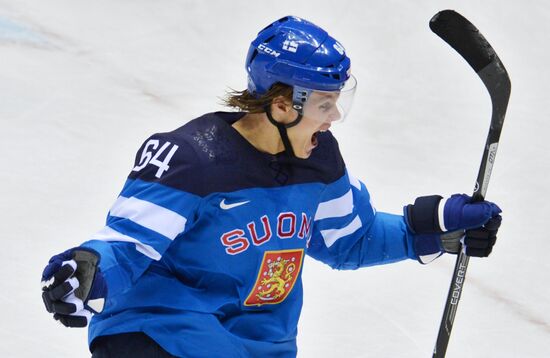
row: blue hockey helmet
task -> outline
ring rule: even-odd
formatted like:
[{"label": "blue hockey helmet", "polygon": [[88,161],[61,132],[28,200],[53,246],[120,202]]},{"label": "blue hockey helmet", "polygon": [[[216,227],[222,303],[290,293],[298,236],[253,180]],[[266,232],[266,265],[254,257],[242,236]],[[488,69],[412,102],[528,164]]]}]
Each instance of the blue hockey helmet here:
[{"label": "blue hockey helmet", "polygon": [[298,17],[288,16],[277,20],[260,31],[250,46],[246,61],[246,68],[248,75],[248,92],[258,98],[267,93],[275,83],[287,84],[293,88],[292,105],[298,115],[294,121],[284,124],[277,122],[272,115],[268,105],[265,109],[269,121],[278,128],[286,151],[292,157],[294,153],[286,129],[297,125],[303,117],[313,118],[322,124],[344,119],[351,107],[356,87],[356,80],[350,73],[350,59],[346,55],[344,47],[324,30],[312,23]]},{"label": "blue hockey helmet", "polygon": [[246,60],[246,69],[248,73],[248,92],[259,97],[266,93],[272,85],[278,82],[295,87],[301,87],[313,90],[328,91],[340,91],[350,76],[350,59],[346,55],[344,47],[321,28],[312,23],[298,17],[286,16],[272,23],[259,32],[255,40],[251,43]]}]

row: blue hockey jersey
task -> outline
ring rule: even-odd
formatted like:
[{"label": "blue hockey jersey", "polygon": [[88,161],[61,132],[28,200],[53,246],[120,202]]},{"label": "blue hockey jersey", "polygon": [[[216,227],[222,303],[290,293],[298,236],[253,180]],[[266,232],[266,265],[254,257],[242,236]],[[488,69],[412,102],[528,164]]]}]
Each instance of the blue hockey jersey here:
[{"label": "blue hockey jersey", "polygon": [[412,234],[407,230],[403,217],[374,211],[366,186],[347,172],[335,139],[330,132],[319,133],[317,147],[308,159],[291,158],[283,153],[273,155],[258,151],[230,125],[245,114],[216,112],[202,116],[171,132],[156,134],[147,139],[138,151],[134,166],[120,195],[109,212],[106,226],[82,245],[100,254],[99,266],[105,277],[109,291],[104,311],[94,316],[89,327],[89,343],[99,336],[127,332],[144,332],[175,356],[189,357],[296,357],[297,326],[302,304],[301,274],[306,254],[337,269],[352,269],[417,257],[412,248]]}]

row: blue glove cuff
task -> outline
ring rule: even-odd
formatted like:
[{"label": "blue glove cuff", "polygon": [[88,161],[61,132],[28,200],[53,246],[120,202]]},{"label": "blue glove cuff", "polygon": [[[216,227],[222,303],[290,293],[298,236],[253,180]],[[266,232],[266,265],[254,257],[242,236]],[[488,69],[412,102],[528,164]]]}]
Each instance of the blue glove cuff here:
[{"label": "blue glove cuff", "polygon": [[414,251],[417,256],[418,261],[423,264],[426,264],[431,262],[443,254],[444,250],[441,246],[440,234],[423,234],[419,235],[415,235],[413,239],[413,245]]}]

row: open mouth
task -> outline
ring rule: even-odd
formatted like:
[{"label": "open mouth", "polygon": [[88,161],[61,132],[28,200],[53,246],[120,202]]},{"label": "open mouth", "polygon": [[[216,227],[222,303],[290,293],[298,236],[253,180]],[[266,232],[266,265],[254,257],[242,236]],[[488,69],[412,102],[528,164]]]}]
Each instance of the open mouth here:
[{"label": "open mouth", "polygon": [[311,147],[310,151],[317,147],[318,145],[318,139],[317,137],[319,132],[316,132],[312,135],[311,140]]},{"label": "open mouth", "polygon": [[325,123],[320,127],[318,131],[312,134],[311,138],[311,142],[309,148],[305,149],[309,155],[319,144],[318,139],[319,132],[320,133],[328,131],[331,126],[331,123]]},{"label": "open mouth", "polygon": [[315,132],[312,136],[312,146],[313,144],[315,148],[318,144],[318,139],[317,137],[319,132]]}]

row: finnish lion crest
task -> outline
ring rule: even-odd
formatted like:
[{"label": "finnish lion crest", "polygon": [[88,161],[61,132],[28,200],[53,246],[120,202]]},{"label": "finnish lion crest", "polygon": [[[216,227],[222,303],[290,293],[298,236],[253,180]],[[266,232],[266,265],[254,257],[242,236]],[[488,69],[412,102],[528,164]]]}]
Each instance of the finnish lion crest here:
[{"label": "finnish lion crest", "polygon": [[303,250],[298,250],[274,251],[265,253],[255,286],[245,302],[245,305],[252,305],[273,304],[282,302],[288,295],[292,289],[298,277],[302,262]]}]

